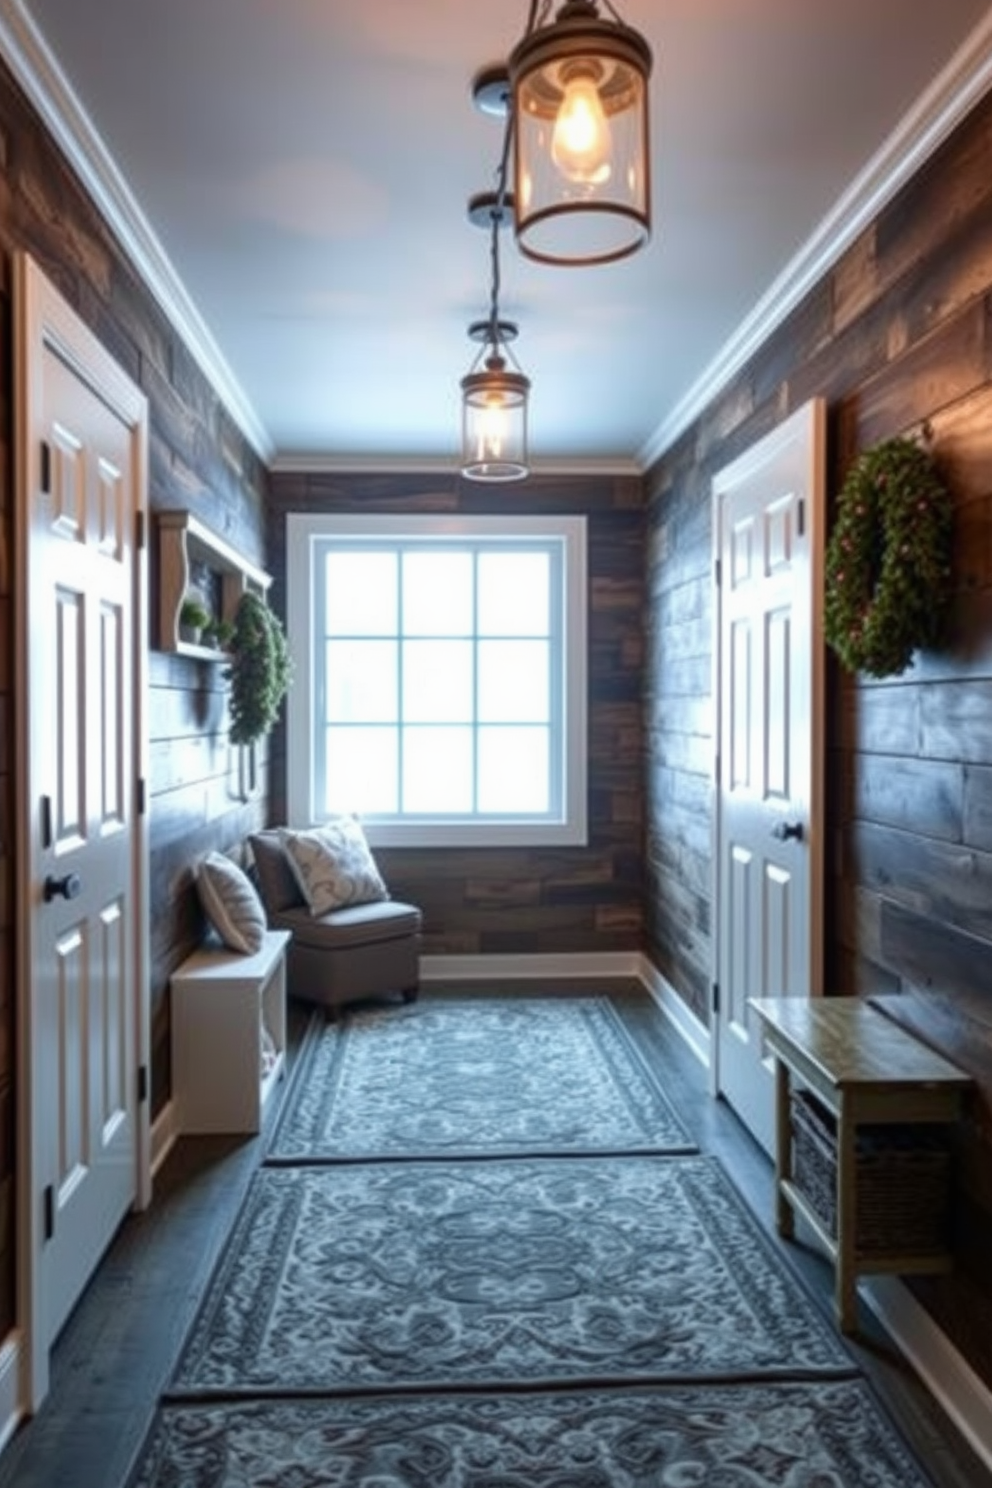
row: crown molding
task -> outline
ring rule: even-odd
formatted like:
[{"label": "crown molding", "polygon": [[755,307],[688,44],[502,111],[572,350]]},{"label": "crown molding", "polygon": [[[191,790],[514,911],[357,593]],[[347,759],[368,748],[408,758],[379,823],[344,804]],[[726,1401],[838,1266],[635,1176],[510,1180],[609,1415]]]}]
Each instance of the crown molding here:
[{"label": "crown molding", "polygon": [[992,13],[991,9],[848,187],[802,247],[637,454],[643,470],[658,461],[834,264],[848,247],[957,126],[992,85]]},{"label": "crown molding", "polygon": [[46,41],[19,0],[0,0],[0,53],[64,154],[147,286],[261,460],[267,463],[273,452],[272,441],[189,294],[123,176]]},{"label": "crown molding", "polygon": [[[368,474],[443,475],[460,479],[460,471],[456,460],[451,457],[398,456],[394,457],[288,453],[272,457],[269,468],[272,474]],[[632,458],[619,457],[610,459],[535,460],[528,471],[531,477],[563,477],[590,476],[639,478],[644,472],[642,466]],[[509,486],[526,484],[522,481],[504,483]]]}]

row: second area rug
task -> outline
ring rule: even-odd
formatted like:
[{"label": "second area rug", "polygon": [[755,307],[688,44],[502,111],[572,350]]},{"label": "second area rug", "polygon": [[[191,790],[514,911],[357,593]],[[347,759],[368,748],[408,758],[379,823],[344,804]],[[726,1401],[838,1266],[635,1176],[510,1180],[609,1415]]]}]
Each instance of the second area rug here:
[{"label": "second area rug", "polygon": [[631,1157],[620,1160],[562,1159],[263,1169],[257,1174],[177,1369],[170,1394],[303,1392],[616,1382],[825,1376],[854,1372],[851,1357],[787,1271],[719,1166],[711,1159]]},{"label": "second area rug", "polygon": [[540,999],[509,996],[497,999],[454,999],[348,1014],[340,1024],[313,1020],[268,1153],[269,1162],[357,1161],[371,1159],[625,1152],[687,1152],[696,1147],[608,1000],[595,997]]}]

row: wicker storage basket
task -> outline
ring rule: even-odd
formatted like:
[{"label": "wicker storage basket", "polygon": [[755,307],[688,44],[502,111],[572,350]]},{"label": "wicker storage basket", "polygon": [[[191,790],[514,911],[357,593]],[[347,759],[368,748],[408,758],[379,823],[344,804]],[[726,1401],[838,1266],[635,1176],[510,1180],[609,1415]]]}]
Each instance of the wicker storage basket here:
[{"label": "wicker storage basket", "polygon": [[[872,1125],[858,1127],[856,1142],[857,1221],[856,1248],[859,1254],[922,1255],[941,1252],[947,1248],[950,1183],[950,1154],[941,1131],[922,1126]],[[835,1118],[810,1093],[801,1090],[791,1093],[793,1182],[831,1234],[836,1237],[836,1188],[837,1146]]]}]

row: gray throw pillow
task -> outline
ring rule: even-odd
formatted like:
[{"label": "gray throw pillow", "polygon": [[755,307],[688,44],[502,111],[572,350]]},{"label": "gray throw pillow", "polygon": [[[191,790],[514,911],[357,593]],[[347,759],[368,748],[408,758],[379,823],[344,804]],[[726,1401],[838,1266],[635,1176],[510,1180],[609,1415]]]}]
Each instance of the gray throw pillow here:
[{"label": "gray throw pillow", "polygon": [[248,954],[257,953],[265,943],[266,917],[257,892],[245,873],[227,856],[218,852],[210,852],[200,862],[197,869],[197,887],[204,912],[223,942],[231,949]]},{"label": "gray throw pillow", "polygon": [[295,831],[287,828],[280,829],[280,835],[287,858],[312,914],[319,917],[334,909],[389,899],[389,893],[377,867],[360,824],[355,816],[341,816],[312,829]]}]

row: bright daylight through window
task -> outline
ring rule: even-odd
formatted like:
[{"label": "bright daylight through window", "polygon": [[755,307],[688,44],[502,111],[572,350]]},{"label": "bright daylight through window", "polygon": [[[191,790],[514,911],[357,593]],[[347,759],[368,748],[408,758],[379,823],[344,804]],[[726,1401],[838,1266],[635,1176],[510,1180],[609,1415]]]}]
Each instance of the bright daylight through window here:
[{"label": "bright daylight through window", "polygon": [[583,518],[462,518],[316,517],[293,515],[288,520],[289,637],[297,678],[289,697],[289,811],[294,823],[310,823],[340,812],[358,812],[371,840],[379,843],[491,845],[585,842],[585,529]]}]

